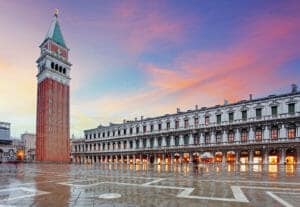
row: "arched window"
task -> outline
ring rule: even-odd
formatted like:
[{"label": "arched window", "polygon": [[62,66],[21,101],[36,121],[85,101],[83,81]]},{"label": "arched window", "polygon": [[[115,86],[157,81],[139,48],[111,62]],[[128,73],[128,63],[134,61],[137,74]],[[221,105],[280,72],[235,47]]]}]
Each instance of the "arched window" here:
[{"label": "arched window", "polygon": [[63,68],[63,74],[66,74],[66,70],[67,69]]},{"label": "arched window", "polygon": [[54,69],[54,64],[55,63],[51,62],[51,68]]},{"label": "arched window", "polygon": [[55,64],[55,70],[58,70],[58,64]]},{"label": "arched window", "polygon": [[59,66],[59,72],[62,72],[62,66]]}]

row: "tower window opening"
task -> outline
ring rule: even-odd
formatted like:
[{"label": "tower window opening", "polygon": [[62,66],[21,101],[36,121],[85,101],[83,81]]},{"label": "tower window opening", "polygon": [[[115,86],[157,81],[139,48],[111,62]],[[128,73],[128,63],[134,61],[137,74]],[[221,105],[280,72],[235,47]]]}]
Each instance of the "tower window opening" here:
[{"label": "tower window opening", "polygon": [[58,64],[55,64],[55,70],[58,70]]},{"label": "tower window opening", "polygon": [[62,72],[62,66],[59,66],[59,72]]},{"label": "tower window opening", "polygon": [[66,68],[63,68],[63,74],[66,74]]},{"label": "tower window opening", "polygon": [[51,62],[51,68],[54,69],[54,64],[55,63]]}]

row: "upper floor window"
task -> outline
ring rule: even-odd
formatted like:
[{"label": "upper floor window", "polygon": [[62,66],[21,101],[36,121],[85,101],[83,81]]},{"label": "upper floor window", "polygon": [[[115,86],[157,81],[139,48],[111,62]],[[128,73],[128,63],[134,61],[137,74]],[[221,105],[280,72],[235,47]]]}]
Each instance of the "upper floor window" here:
[{"label": "upper floor window", "polygon": [[288,138],[290,139],[294,139],[296,136],[296,128],[292,127],[293,128],[288,128]]},{"label": "upper floor window", "polygon": [[243,110],[242,113],[242,119],[243,121],[247,120],[247,110]]},{"label": "upper floor window", "polygon": [[86,133],[85,138],[86,139],[88,139],[88,135]]},{"label": "upper floor window", "polygon": [[146,148],[147,146],[147,140],[145,139],[143,139],[143,147]]},{"label": "upper floor window", "polygon": [[143,132],[145,133],[147,129],[147,126],[145,124],[143,127]]},{"label": "upper floor window", "polygon": [[96,134],[97,133],[93,134],[94,140],[96,138]]},{"label": "upper floor window", "polygon": [[262,139],[262,130],[263,129],[259,128],[257,130],[256,128],[255,135],[255,140],[257,141],[261,141]]},{"label": "upper floor window", "polygon": [[130,134],[134,133],[133,132],[133,130],[131,126],[130,128]]},{"label": "upper floor window", "polygon": [[129,141],[129,146],[131,150],[133,147],[133,141],[131,141],[133,140]]},{"label": "upper floor window", "polygon": [[140,143],[140,142],[137,138],[136,143],[136,147],[138,150]]},{"label": "upper floor window", "polygon": [[289,105],[288,103],[288,113],[290,114],[294,114],[295,112],[295,104],[294,103],[290,103]]},{"label": "upper floor window", "polygon": [[184,137],[184,145],[188,145],[189,143],[189,137],[190,136],[186,135]]},{"label": "upper floor window", "polygon": [[188,121],[190,120],[186,119],[184,121],[184,128],[188,128],[188,124],[189,126]]},{"label": "upper floor window", "polygon": [[243,129],[241,133],[241,142],[247,142],[248,138],[248,131],[245,129]]},{"label": "upper floor window", "polygon": [[234,120],[234,112],[230,112],[229,115],[229,122],[233,122]]},{"label": "upper floor window", "polygon": [[175,146],[179,146],[179,137],[177,135],[175,138]]},{"label": "upper floor window", "polygon": [[123,129],[123,134],[126,135],[127,130],[125,129]]},{"label": "upper floor window", "polygon": [[217,124],[221,124],[221,114],[218,114],[217,116],[216,114]]},{"label": "upper floor window", "polygon": [[113,131],[113,136],[115,136],[115,131]]},{"label": "upper floor window", "polygon": [[195,117],[194,120],[194,126],[198,126],[199,122],[199,118],[197,117]]},{"label": "upper floor window", "polygon": [[98,138],[100,138],[101,134],[99,132],[98,134]]},{"label": "upper floor window", "polygon": [[219,130],[216,134],[216,143],[218,144],[222,143],[222,134]]},{"label": "upper floor window", "polygon": [[204,142],[206,143],[204,144],[209,144],[210,142],[210,134],[209,133],[205,133],[205,137],[203,138],[205,138]]},{"label": "upper floor window", "polygon": [[278,128],[276,127],[272,127],[271,130],[271,139],[275,139],[273,140],[278,139]]},{"label": "upper floor window", "polygon": [[150,148],[153,148],[154,144],[154,139],[150,139]]},{"label": "upper floor window", "polygon": [[205,116],[205,125],[209,125],[210,121],[209,116]]},{"label": "upper floor window", "polygon": [[177,119],[175,122],[175,129],[178,129],[179,127],[179,121]]},{"label": "upper floor window", "polygon": [[152,123],[150,126],[150,130],[152,133],[154,129],[154,125]]},{"label": "upper floor window", "polygon": [[194,144],[196,145],[200,144],[200,138],[198,134],[194,134]]},{"label": "upper floor window", "polygon": [[162,127],[162,124],[160,122],[158,125],[158,130],[160,131]]},{"label": "upper floor window", "polygon": [[170,136],[166,137],[166,146],[169,147],[170,145],[170,137],[168,137]]},{"label": "upper floor window", "polygon": [[170,123],[169,120],[166,124],[167,126],[167,130],[171,129],[170,128]]},{"label": "upper floor window", "polygon": [[139,132],[139,127],[137,125],[136,130],[136,134],[140,133]]},{"label": "upper floor window", "polygon": [[118,136],[120,136],[121,131],[119,129],[118,132]]},{"label": "upper floor window", "polygon": [[121,142],[119,140],[118,145],[118,149],[122,148],[121,147]]},{"label": "upper floor window", "polygon": [[110,135],[110,131],[108,131],[107,134],[108,138]]},{"label": "upper floor window", "polygon": [[278,112],[277,111],[277,106],[272,106],[271,109],[272,116],[277,116]]},{"label": "upper floor window", "polygon": [[261,119],[262,117],[262,109],[261,108],[257,108],[256,111],[256,117],[257,119]]},{"label": "upper floor window", "polygon": [[234,136],[234,131],[232,130],[231,129],[228,133],[228,142],[230,143],[234,142],[235,134]]},{"label": "upper floor window", "polygon": [[161,147],[162,143],[162,138],[160,136],[157,141],[158,142],[158,146]]}]

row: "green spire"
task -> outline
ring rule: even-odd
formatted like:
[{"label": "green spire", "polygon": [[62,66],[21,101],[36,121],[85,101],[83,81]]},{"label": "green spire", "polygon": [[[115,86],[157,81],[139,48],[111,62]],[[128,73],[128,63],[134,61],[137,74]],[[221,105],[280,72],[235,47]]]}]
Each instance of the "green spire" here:
[{"label": "green spire", "polygon": [[58,23],[58,21],[56,21],[53,34],[51,39],[58,44],[64,47],[66,47],[62,34],[60,27]]},{"label": "green spire", "polygon": [[63,47],[67,48],[67,47],[64,40],[60,27],[58,20],[58,12],[57,9],[55,13],[49,29],[47,34],[45,40],[47,39],[51,39],[52,40],[56,43]]}]

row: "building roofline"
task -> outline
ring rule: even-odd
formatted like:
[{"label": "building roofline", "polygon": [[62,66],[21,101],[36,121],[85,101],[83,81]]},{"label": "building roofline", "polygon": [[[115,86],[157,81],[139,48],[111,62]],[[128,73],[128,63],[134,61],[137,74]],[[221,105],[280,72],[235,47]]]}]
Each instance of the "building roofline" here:
[{"label": "building roofline", "polygon": [[96,129],[100,129],[112,127],[112,126],[119,127],[125,124],[131,124],[140,123],[146,121],[160,119],[170,116],[175,116],[180,114],[181,115],[193,113],[197,112],[201,112],[218,108],[222,108],[234,106],[242,104],[247,104],[261,101],[273,99],[277,98],[281,98],[291,96],[300,95],[300,90],[299,92],[295,92],[285,93],[277,95],[271,95],[264,97],[254,99],[250,100],[241,100],[237,102],[231,103],[224,105],[217,105],[210,107],[203,107],[199,109],[194,109],[180,112],[162,115],[162,116],[153,117],[145,118],[141,120],[131,120],[127,121],[124,123],[114,123],[116,124],[106,126],[100,125],[96,128],[95,128],[84,130],[84,132],[87,132],[92,131]]}]

